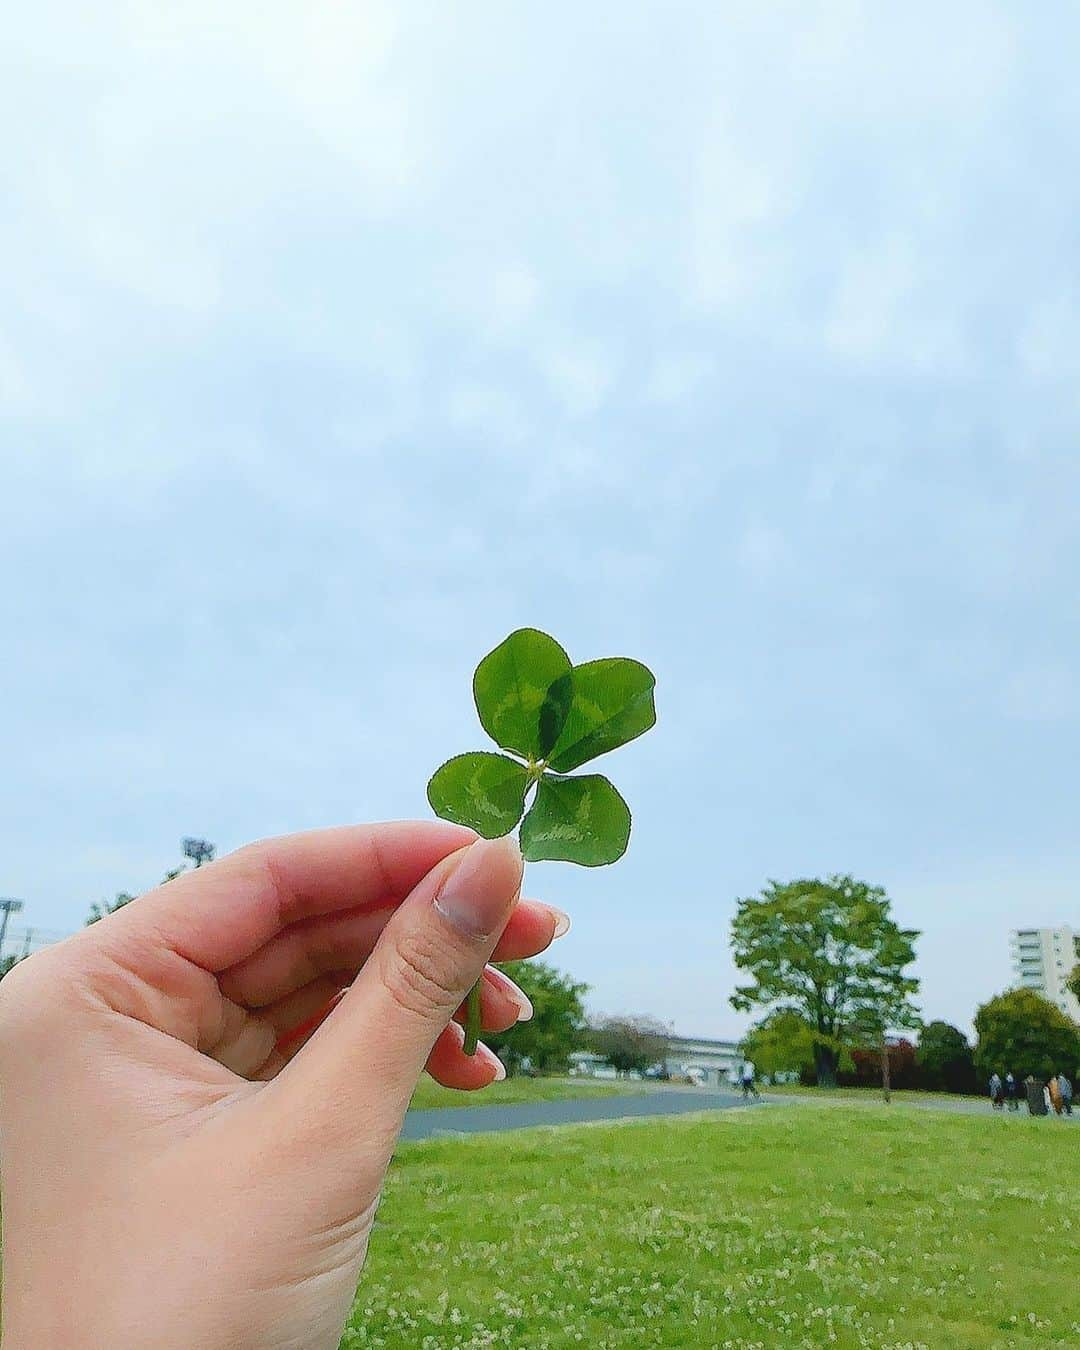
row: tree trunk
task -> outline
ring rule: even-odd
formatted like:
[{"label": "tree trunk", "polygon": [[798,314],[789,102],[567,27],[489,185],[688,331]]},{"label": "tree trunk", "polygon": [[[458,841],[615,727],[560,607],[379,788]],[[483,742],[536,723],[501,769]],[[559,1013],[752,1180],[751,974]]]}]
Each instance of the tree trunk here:
[{"label": "tree trunk", "polygon": [[815,1042],[814,1049],[814,1056],[817,1085],[824,1088],[836,1088],[836,1053],[831,1047]]},{"label": "tree trunk", "polygon": [[889,1050],[887,1042],[883,1039],[881,1047],[881,1064],[883,1096],[886,1105],[891,1101],[891,1084]]}]

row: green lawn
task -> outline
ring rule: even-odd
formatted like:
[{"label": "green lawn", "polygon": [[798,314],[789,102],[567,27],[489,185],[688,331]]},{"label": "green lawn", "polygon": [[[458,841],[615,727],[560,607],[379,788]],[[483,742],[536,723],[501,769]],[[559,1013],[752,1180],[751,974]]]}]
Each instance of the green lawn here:
[{"label": "green lawn", "polygon": [[940,1350],[1080,1344],[1080,1218],[1076,1204],[1080,1133],[1054,1120],[968,1116],[840,1106],[826,1112],[779,1108],[427,1142],[403,1147],[392,1169],[352,1320],[342,1346],[447,1350],[451,1347],[728,1347],[739,1350],[826,1346]]},{"label": "green lawn", "polygon": [[425,1077],[419,1084],[411,1102],[413,1109],[424,1109],[440,1107],[469,1107],[624,1095],[629,1092],[643,1090],[643,1084],[603,1082],[587,1079],[514,1077],[494,1084],[480,1092],[466,1092],[446,1088]]}]

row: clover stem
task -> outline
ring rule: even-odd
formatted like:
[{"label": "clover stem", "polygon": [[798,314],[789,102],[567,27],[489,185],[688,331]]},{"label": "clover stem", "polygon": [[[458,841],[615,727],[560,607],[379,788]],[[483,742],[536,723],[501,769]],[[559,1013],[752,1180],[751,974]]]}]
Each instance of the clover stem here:
[{"label": "clover stem", "polygon": [[463,1051],[466,1056],[472,1056],[476,1053],[481,1025],[481,981],[477,980],[467,996],[466,1007],[465,1033]]}]

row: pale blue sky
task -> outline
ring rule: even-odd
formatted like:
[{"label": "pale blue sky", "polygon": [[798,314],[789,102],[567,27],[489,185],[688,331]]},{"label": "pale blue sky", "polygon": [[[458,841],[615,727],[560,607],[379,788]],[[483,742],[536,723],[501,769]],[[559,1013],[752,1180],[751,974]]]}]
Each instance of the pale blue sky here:
[{"label": "pale blue sky", "polygon": [[75,927],[96,898],[155,882],[190,832],[232,847],[256,836],[333,822],[427,813],[424,783],[442,757],[484,744],[467,693],[475,660],[516,625],[548,627],[578,659],[629,653],[658,672],[659,729],[607,762],[636,815],[630,854],[612,870],[533,867],[530,889],[574,913],[557,962],[593,985],[596,1010],[651,1012],[692,1033],[735,1033],[726,931],[734,900],[773,878],[846,870],[887,886],[901,921],[919,928],[924,1011],[960,1022],[1007,981],[1011,925],[1080,919],[1076,588],[1080,575],[1080,90],[1073,67],[1080,22],[1072,7],[644,4],[56,4],[14,13],[0,39],[0,414],[3,666],[0,892],[25,897],[30,923]]}]

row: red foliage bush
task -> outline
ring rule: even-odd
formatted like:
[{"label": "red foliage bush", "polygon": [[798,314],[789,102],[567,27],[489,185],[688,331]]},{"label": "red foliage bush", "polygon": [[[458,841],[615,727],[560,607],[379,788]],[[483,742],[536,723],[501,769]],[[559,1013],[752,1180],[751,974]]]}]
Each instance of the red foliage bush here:
[{"label": "red foliage bush", "polygon": [[[895,1089],[906,1089],[920,1086],[920,1077],[916,1060],[916,1047],[911,1041],[901,1038],[888,1049],[891,1087]],[[851,1057],[854,1067],[852,1071],[842,1072],[837,1076],[841,1085],[866,1087],[879,1086],[882,1078],[881,1065],[881,1055],[879,1049],[857,1049],[852,1051]]]}]

